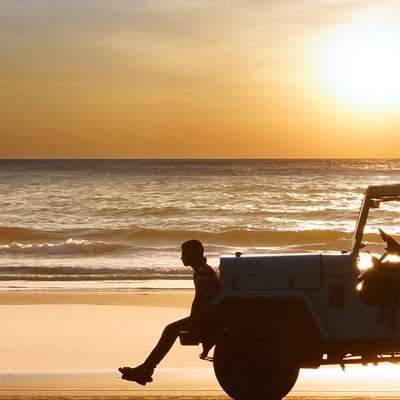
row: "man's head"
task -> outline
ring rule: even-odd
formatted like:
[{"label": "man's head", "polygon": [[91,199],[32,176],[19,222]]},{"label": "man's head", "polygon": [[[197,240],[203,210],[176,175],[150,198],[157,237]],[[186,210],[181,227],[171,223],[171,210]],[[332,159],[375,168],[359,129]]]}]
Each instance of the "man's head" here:
[{"label": "man's head", "polygon": [[204,248],[202,244],[199,240],[193,239],[185,242],[181,245],[182,253],[181,260],[185,266],[190,266],[194,268],[203,264],[204,262]]}]

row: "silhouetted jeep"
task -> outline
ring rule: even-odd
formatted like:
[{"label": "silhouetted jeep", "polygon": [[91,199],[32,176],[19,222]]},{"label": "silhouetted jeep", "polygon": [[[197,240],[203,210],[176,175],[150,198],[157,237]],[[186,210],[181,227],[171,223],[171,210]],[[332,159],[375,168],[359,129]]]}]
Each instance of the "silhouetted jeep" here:
[{"label": "silhouetted jeep", "polygon": [[[400,361],[400,322],[397,308],[400,293],[400,263],[388,260],[387,255],[400,255],[400,245],[390,236],[380,230],[381,236],[387,243],[386,252],[380,258],[372,257],[372,265],[363,275],[358,266],[360,250],[367,246],[362,241],[370,209],[376,209],[384,202],[382,209],[391,205],[388,202],[400,202],[400,185],[369,186],[364,196],[350,250],[338,254],[280,254],[280,255],[220,257],[220,278],[223,291],[212,302],[220,323],[211,323],[195,332],[182,332],[181,342],[183,345],[202,343],[205,350],[201,357],[207,358],[208,350],[215,344],[213,359],[215,374],[224,391],[235,400],[277,400],[288,394],[296,382],[300,368],[317,368],[322,365],[340,365],[344,369],[346,364],[360,364]],[[391,203],[395,210],[398,203]]]}]

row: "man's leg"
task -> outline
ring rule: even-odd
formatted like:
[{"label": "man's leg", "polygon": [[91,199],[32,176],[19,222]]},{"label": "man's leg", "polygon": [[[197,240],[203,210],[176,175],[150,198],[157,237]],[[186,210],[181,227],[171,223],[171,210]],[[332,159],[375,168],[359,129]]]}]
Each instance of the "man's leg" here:
[{"label": "man's leg", "polygon": [[151,352],[144,363],[153,367],[154,368],[159,364],[169,351],[172,347],[176,340],[179,336],[181,331],[189,322],[189,317],[179,320],[167,325],[164,329],[160,338],[157,344]]},{"label": "man's leg", "polygon": [[181,330],[189,323],[189,317],[185,318],[174,322],[165,327],[157,344],[146,359],[144,363],[135,368],[126,367],[118,369],[122,374],[122,379],[133,381],[145,386],[147,382],[152,382],[152,375],[156,367],[169,351],[175,342],[179,335]]}]

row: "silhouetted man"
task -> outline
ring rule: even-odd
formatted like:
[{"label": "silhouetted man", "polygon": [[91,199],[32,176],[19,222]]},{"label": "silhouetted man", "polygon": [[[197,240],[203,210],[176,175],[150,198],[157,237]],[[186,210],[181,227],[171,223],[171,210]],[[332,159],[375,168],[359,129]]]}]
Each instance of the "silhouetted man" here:
[{"label": "silhouetted man", "polygon": [[217,276],[215,272],[205,261],[203,244],[199,241],[194,239],[184,242],[181,247],[182,253],[181,259],[184,265],[192,267],[194,271],[193,277],[195,288],[195,296],[192,304],[190,316],[172,323],[166,326],[157,344],[143,363],[135,368],[127,367],[119,368],[123,379],[136,382],[142,385],[153,381],[152,375],[156,367],[170,350],[182,330],[190,330],[195,324],[200,312],[201,307],[209,304],[216,293],[220,291],[220,284]]}]

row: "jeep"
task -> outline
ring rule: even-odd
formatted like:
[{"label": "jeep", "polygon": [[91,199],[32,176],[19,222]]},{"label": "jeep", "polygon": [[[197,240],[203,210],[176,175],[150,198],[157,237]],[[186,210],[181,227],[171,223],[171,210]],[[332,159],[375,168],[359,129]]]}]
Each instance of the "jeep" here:
[{"label": "jeep", "polygon": [[[199,357],[212,361],[216,377],[223,390],[235,400],[280,400],[288,394],[296,382],[300,368],[318,368],[323,365],[340,365],[344,370],[346,364],[360,363],[364,365],[400,361],[400,324],[398,308],[400,289],[400,263],[394,259],[400,254],[400,245],[388,234],[382,230],[378,230],[387,247],[380,257],[370,255],[372,266],[362,273],[360,266],[360,251],[368,246],[363,243],[364,229],[371,209],[377,209],[383,203],[400,201],[400,185],[371,185],[365,192],[352,240],[351,248],[340,253],[312,254],[274,254],[258,256],[249,256],[238,253],[231,257],[220,257],[220,278],[222,290],[205,313],[209,318],[209,323],[202,323],[198,330],[181,333],[181,345],[203,344],[203,352]],[[213,357],[208,357],[208,351],[215,345]]]}]

